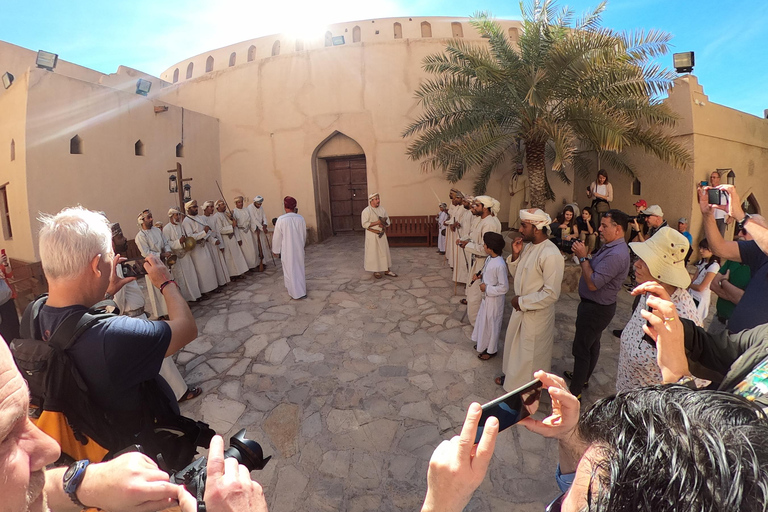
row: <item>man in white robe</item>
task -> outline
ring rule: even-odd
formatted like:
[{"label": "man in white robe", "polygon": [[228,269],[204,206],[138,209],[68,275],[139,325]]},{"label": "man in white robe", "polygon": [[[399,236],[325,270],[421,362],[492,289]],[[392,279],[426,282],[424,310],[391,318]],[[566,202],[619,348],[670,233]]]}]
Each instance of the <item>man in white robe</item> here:
[{"label": "man in white robe", "polygon": [[392,223],[386,211],[380,204],[380,198],[378,193],[373,193],[368,196],[369,206],[364,209],[361,215],[362,226],[365,230],[365,246],[364,267],[365,271],[373,272],[375,278],[380,279],[384,275],[392,277],[398,277],[395,273],[391,271],[391,257],[385,229]]},{"label": "man in white robe", "polygon": [[[144,210],[137,218],[140,229],[135,238],[135,242],[142,256],[146,258],[149,254],[153,254],[163,260],[172,254],[167,240],[160,229],[154,226],[152,213],[148,210]],[[159,289],[154,286],[147,275],[145,281],[148,295],[153,316],[157,318],[167,317],[168,313],[166,304],[163,296]]]},{"label": "man in white robe", "polygon": [[236,230],[239,237],[238,244],[239,244],[250,272],[255,270],[259,263],[259,260],[254,238],[251,229],[251,218],[247,210],[243,209],[244,201],[243,196],[234,197],[235,207],[232,211],[236,225]]},{"label": "man in white robe", "polygon": [[205,201],[203,205],[203,215],[201,218],[204,223],[210,227],[211,231],[208,232],[208,235],[213,242],[212,244],[206,244],[214,264],[217,281],[219,286],[223,286],[231,281],[224,257],[224,245],[221,236],[216,230],[215,223],[213,218],[214,208],[214,201]]},{"label": "man in white robe", "polygon": [[201,293],[195,268],[190,254],[185,250],[183,245],[187,238],[187,236],[181,223],[181,212],[176,208],[171,208],[168,212],[170,222],[163,227],[163,233],[167,240],[173,253],[178,259],[171,269],[171,271],[183,297],[189,302],[193,302],[201,297]]},{"label": "man in white robe", "polygon": [[[474,225],[467,238],[456,243],[462,247],[467,257],[470,261],[471,269],[469,273],[469,278],[481,271],[488,256],[483,247],[483,235],[487,232],[501,233],[499,221],[492,215],[493,199],[489,196],[479,196],[474,199],[472,211],[473,215],[480,220]],[[470,323],[474,326],[482,299],[482,293],[476,281],[476,285],[470,284],[466,286],[467,313]]]},{"label": "man in white robe", "polygon": [[182,226],[184,231],[187,236],[192,236],[196,241],[196,245],[190,254],[195,268],[195,272],[197,276],[200,291],[203,295],[218,289],[218,283],[214,263],[207,245],[213,243],[210,227],[205,222],[203,218],[199,215],[199,208],[196,200],[191,200],[185,204],[187,215],[182,222]]},{"label": "man in white robe", "polygon": [[473,202],[472,196],[463,196],[461,204],[456,210],[453,225],[456,229],[456,241],[454,245],[455,254],[452,281],[466,285],[471,280],[470,271],[472,263],[471,254],[465,251],[462,246],[456,244],[457,241],[468,240],[473,227],[476,223],[472,208]]},{"label": "man in white robe", "polygon": [[285,213],[278,218],[274,229],[273,244],[274,256],[281,255],[281,260],[284,277],[284,284],[290,296],[294,299],[301,299],[307,296],[306,288],[304,258],[304,251],[306,239],[306,223],[302,216],[294,212],[297,205],[296,199],[286,195],[284,199],[284,207]]},{"label": "man in white robe", "polygon": [[448,219],[448,215],[447,210],[448,208],[446,203],[440,203],[439,207],[440,211],[436,219],[437,224],[438,228],[438,235],[437,244],[438,250],[436,251],[442,255],[445,255],[446,249],[446,236],[447,228],[444,224]]},{"label": "man in white robe", "polygon": [[527,177],[523,173],[523,164],[518,164],[511,177],[509,183],[510,206],[509,210],[508,227],[509,230],[518,230],[520,222],[519,215],[520,210],[526,208],[529,200],[529,189]]},{"label": "man in white robe", "polygon": [[239,243],[240,239],[240,234],[238,229],[236,229],[236,221],[228,217],[226,210],[226,203],[222,200],[218,200],[215,205],[217,211],[211,216],[214,225],[214,229],[220,237],[223,243],[224,251],[224,257],[230,278],[234,280],[242,278],[244,274],[248,271],[248,266]]},{"label": "man in white robe", "polygon": [[266,264],[268,253],[269,255],[269,242],[267,238],[269,232],[268,227],[268,219],[263,206],[264,197],[256,195],[252,203],[248,205],[246,209],[250,216],[251,220],[250,224],[257,255],[259,254],[258,247],[259,243],[262,249],[261,253],[263,257],[263,263]]},{"label": "man in white robe", "polygon": [[534,372],[540,369],[550,371],[554,335],[555,305],[560,296],[564,267],[564,260],[558,248],[548,238],[548,227],[552,219],[540,209],[520,210],[520,232],[522,236],[515,239],[512,244],[512,253],[507,259],[508,270],[513,276],[514,295],[511,301],[513,309],[506,333],[503,360],[504,376],[497,378],[497,383],[503,384],[505,390],[509,392],[532,380]]},{"label": "man in white robe", "polygon": [[461,199],[464,195],[459,191],[455,189],[451,189],[449,196],[451,201],[447,211],[449,218],[444,224],[446,228],[446,258],[450,267],[453,268],[454,266],[455,243],[457,238],[457,234],[453,225],[456,213],[462,206]]}]

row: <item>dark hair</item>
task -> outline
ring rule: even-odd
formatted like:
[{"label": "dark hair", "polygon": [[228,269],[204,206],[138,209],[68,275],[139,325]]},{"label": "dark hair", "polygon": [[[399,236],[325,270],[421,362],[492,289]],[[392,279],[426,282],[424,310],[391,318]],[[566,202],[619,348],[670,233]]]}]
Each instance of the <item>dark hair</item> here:
[{"label": "dark hair", "polygon": [[[709,248],[708,240],[705,238],[699,242],[698,247],[700,249],[705,249],[711,251],[710,246]],[[707,268],[715,262],[720,263],[720,258],[713,253],[711,257],[707,261]],[[700,262],[704,259],[702,258]]]},{"label": "dark hair", "polygon": [[765,414],[753,403],[737,395],[717,391],[693,390],[676,384],[631,390],[598,401],[582,416],[578,427],[581,438],[597,450],[592,473],[598,485],[590,485],[588,510],[601,512],[639,510],[658,512],[687,511],[749,511],[764,510],[768,497],[768,423]]},{"label": "dark hair", "polygon": [[[607,184],[609,181],[607,171],[606,173],[605,169],[600,169],[597,174],[597,177],[602,176],[606,177],[605,178],[605,183]],[[599,184],[598,180],[596,179],[595,183],[598,184]]]},{"label": "dark hair", "polygon": [[571,219],[568,224],[569,228],[573,227],[576,221],[576,213],[571,205],[566,205],[563,209],[561,213],[557,217],[557,224],[561,224],[565,222],[565,212],[569,210],[572,214]]},{"label": "dark hair", "polygon": [[483,236],[483,240],[486,246],[494,252],[497,256],[502,254],[506,244],[504,239],[501,234],[488,231]]},{"label": "dark hair", "polygon": [[602,216],[607,217],[611,219],[612,222],[622,228],[623,232],[628,229],[629,219],[628,215],[622,211],[617,209],[611,209]]}]

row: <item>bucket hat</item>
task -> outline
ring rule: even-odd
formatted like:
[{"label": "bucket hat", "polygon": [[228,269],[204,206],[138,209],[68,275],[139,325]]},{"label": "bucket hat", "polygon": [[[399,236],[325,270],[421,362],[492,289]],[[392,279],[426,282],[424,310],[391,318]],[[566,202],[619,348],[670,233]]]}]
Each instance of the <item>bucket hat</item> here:
[{"label": "bucket hat", "polygon": [[674,229],[666,226],[661,228],[650,238],[644,242],[633,242],[629,244],[633,252],[646,263],[652,276],[660,282],[681,288],[686,288],[690,285],[691,280],[685,266],[685,257],[689,249],[690,245],[686,237]]}]

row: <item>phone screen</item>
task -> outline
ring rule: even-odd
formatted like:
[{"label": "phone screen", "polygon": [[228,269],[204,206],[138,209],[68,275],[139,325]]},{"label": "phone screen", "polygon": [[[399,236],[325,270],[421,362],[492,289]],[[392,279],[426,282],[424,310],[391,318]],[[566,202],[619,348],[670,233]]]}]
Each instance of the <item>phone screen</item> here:
[{"label": "phone screen", "polygon": [[499,431],[502,431],[518,422],[536,412],[541,395],[542,383],[537,379],[525,385],[482,406],[482,412],[475,440],[475,444],[479,442],[483,432],[485,423],[489,417],[494,416],[499,419]]}]

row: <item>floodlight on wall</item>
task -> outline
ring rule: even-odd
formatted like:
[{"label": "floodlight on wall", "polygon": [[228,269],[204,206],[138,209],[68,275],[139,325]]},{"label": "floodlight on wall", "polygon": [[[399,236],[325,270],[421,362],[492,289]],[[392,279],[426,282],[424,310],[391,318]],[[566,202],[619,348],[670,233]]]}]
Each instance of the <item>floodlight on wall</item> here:
[{"label": "floodlight on wall", "polygon": [[178,192],[178,188],[177,177],[174,173],[169,176],[169,193],[176,193]]},{"label": "floodlight on wall", "polygon": [[333,46],[344,45],[345,43],[345,41],[344,36],[336,36],[332,38],[332,42]]},{"label": "floodlight on wall", "polygon": [[14,76],[9,72],[7,72],[2,75],[2,82],[5,89],[8,89],[12,84],[14,80]]},{"label": "floodlight on wall", "polygon": [[192,200],[191,192],[191,185],[187,183],[186,182],[183,186],[183,198],[185,203]]},{"label": "floodlight on wall", "polygon": [[688,73],[692,72],[695,64],[695,59],[693,50],[692,52],[687,52],[677,53],[673,54],[673,64],[677,73]]},{"label": "floodlight on wall", "polygon": [[138,79],[136,86],[136,93],[143,96],[147,96],[151,88],[152,82],[142,79]]},{"label": "floodlight on wall", "polygon": [[57,64],[58,60],[58,56],[57,54],[41,50],[39,50],[37,54],[36,64],[38,68],[46,69],[49,71],[53,71]]}]

